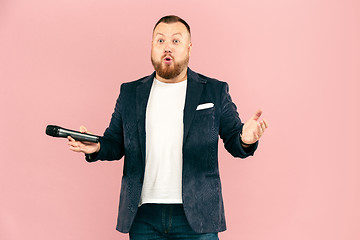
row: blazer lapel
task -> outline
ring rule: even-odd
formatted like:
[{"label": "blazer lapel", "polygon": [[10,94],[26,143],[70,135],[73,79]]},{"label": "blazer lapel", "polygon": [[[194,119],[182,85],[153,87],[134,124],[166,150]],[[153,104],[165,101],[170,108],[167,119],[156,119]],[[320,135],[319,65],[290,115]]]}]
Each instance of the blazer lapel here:
[{"label": "blazer lapel", "polygon": [[136,108],[137,122],[139,137],[141,151],[142,155],[143,163],[145,166],[145,152],[146,138],[145,125],[146,109],[149,96],[155,74],[154,72],[153,74],[145,78],[140,82],[142,82],[136,89]]},{"label": "blazer lapel", "polygon": [[196,108],[199,103],[201,95],[203,90],[204,84],[207,81],[204,79],[200,79],[198,75],[189,68],[188,67],[187,78],[187,86],[185,102],[183,121],[184,126],[184,130],[183,143],[184,143],[190,128],[194,115],[196,111]]}]

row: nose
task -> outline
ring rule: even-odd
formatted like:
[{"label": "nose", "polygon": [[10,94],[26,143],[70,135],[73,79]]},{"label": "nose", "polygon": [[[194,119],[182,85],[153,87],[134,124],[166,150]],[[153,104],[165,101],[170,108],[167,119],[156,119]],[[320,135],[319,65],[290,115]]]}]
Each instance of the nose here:
[{"label": "nose", "polygon": [[168,42],[165,46],[164,51],[164,53],[172,53],[172,51],[169,43]]}]

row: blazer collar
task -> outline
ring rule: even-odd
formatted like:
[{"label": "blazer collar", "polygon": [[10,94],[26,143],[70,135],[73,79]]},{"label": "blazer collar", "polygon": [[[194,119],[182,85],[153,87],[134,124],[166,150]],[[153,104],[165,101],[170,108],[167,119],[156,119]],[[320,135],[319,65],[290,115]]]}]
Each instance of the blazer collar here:
[{"label": "blazer collar", "polygon": [[204,78],[200,78],[198,74],[194,72],[189,68],[188,67],[187,77],[188,75],[188,80],[186,94],[183,119],[184,129],[183,144],[185,143],[191,124],[192,120],[193,120],[197,105],[199,104],[200,98],[201,97],[204,85],[206,83],[206,79]]},{"label": "blazer collar", "polygon": [[139,138],[140,146],[143,162],[143,167],[145,167],[145,151],[146,139],[145,124],[146,110],[147,104],[149,97],[152,84],[155,76],[155,72],[152,73],[152,74],[140,80],[141,84],[138,85],[136,89],[136,109],[137,125],[139,134]]}]

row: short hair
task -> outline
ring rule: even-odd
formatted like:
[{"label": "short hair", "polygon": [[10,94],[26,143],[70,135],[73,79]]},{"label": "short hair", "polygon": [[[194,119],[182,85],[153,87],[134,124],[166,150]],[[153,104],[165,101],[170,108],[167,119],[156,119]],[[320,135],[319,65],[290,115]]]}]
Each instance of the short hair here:
[{"label": "short hair", "polygon": [[155,25],[153,31],[153,33],[158,24],[160,24],[162,22],[170,24],[170,23],[174,23],[178,22],[182,23],[186,27],[188,31],[190,36],[191,36],[190,27],[187,23],[186,21],[179,17],[174,15],[167,15],[169,16],[165,16],[158,20],[158,21]]}]

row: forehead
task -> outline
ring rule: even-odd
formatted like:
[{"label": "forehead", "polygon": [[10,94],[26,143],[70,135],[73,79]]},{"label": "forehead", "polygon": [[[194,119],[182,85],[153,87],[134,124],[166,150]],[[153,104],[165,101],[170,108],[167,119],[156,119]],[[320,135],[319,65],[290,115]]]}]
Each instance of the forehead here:
[{"label": "forehead", "polygon": [[189,36],[189,33],[185,25],[180,22],[170,23],[166,23],[162,22],[158,24],[154,30],[153,34],[153,38],[154,37],[160,34],[167,36],[171,36],[174,34],[179,33],[184,37]]}]

